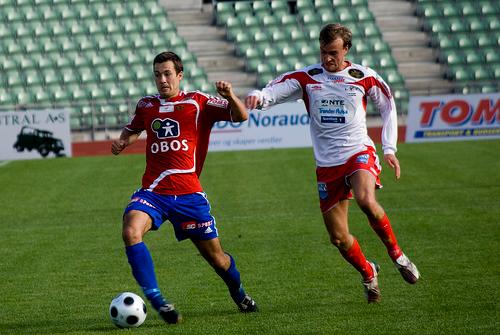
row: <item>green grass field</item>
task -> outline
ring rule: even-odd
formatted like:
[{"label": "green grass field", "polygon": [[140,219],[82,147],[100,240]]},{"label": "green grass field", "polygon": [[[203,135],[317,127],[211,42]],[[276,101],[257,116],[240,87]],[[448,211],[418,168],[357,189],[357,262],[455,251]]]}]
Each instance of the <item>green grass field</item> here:
[{"label": "green grass field", "polygon": [[401,246],[421,270],[422,278],[415,286],[407,285],[393,266],[382,245],[355,204],[350,207],[350,227],[368,258],[377,260],[382,268],[379,280],[383,298],[379,305],[368,305],[365,301],[359,275],[330,244],[319,211],[311,149],[210,153],[202,177],[217,223],[224,248],[234,255],[247,290],[259,304],[261,312],[251,315],[240,314],[229,297],[224,284],[198,254],[190,241],[176,242],[169,224],[145,237],[154,259],[161,288],[183,314],[186,323],[178,326],[166,326],[151,309],[144,326],[131,331],[115,329],[108,317],[109,302],[120,291],[131,291],[142,294],[130,273],[121,239],[121,215],[130,195],[139,185],[144,167],[143,155],[19,161],[0,166],[0,334],[372,334],[492,334],[500,331],[500,140],[425,144],[400,144],[398,156],[402,165],[402,179],[397,183],[386,166],[381,177],[385,188],[376,194],[392,221]]}]

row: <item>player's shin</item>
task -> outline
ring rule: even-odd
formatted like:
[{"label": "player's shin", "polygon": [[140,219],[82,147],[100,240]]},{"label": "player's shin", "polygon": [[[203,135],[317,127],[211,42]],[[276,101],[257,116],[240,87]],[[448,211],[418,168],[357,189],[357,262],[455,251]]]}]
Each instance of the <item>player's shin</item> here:
[{"label": "player's shin", "polygon": [[215,269],[216,273],[221,277],[227,286],[229,291],[232,298],[236,303],[240,303],[244,298],[246,294],[241,283],[240,274],[236,266],[235,262],[233,258],[230,254],[226,253],[230,258],[230,265],[227,270],[219,269]]},{"label": "player's shin", "polygon": [[137,282],[141,287],[146,297],[151,303],[153,307],[157,310],[162,306],[168,303],[159,290],[155,274],[154,266],[152,258],[148,249],[144,242],[139,242],[141,243],[126,247],[126,254],[132,270],[132,273]]},{"label": "player's shin", "polygon": [[356,270],[360,272],[364,280],[369,280],[374,277],[374,273],[372,267],[362,252],[358,242],[354,237],[353,239],[353,243],[351,247],[347,250],[343,250],[339,248],[341,254]]},{"label": "player's shin", "polygon": [[381,219],[369,218],[369,221],[372,228],[376,233],[382,241],[386,247],[389,255],[393,261],[394,261],[403,254],[397,242],[397,240],[392,228],[389,219],[385,213]]}]

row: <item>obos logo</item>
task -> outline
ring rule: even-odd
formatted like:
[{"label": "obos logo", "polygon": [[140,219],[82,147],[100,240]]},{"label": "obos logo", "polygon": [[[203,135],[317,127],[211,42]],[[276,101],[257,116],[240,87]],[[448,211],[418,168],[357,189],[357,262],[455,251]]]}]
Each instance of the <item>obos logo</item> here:
[{"label": "obos logo", "polygon": [[180,127],[178,122],[169,118],[163,120],[159,119],[156,119],[153,121],[151,126],[153,131],[154,131],[159,139],[178,137],[180,133]]},{"label": "obos logo", "polygon": [[[179,123],[175,120],[168,118],[164,119],[156,119],[152,121],[151,128],[155,132],[158,139],[177,138],[180,134],[180,127]],[[151,148],[151,153],[166,152],[170,150],[175,151],[183,150],[181,151],[189,151],[188,140],[186,139],[181,140],[175,139],[171,141],[162,141],[158,143],[152,143]]]}]

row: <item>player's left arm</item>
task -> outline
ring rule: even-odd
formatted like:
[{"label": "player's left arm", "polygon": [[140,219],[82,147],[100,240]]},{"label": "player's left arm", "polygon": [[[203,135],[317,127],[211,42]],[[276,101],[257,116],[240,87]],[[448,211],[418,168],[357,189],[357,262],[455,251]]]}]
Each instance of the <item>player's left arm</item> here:
[{"label": "player's left arm", "polygon": [[232,83],[225,81],[217,81],[215,84],[218,93],[224,98],[228,101],[231,111],[231,115],[232,121],[236,122],[240,122],[248,120],[248,112],[244,104],[235,94],[232,88]]},{"label": "player's left arm", "polygon": [[384,159],[389,166],[394,170],[396,179],[400,179],[401,171],[399,161],[396,156],[398,131],[397,116],[395,101],[389,87],[380,76],[376,75],[374,79],[374,84],[369,90],[369,94],[372,101],[376,106],[381,115],[383,121],[382,134],[381,133],[382,148],[384,155]]}]

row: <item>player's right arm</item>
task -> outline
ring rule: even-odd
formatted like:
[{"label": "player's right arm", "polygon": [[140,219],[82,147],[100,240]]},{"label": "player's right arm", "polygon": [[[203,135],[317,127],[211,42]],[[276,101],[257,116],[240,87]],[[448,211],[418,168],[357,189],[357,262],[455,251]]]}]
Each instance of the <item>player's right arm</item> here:
[{"label": "player's right arm", "polygon": [[113,141],[111,147],[111,151],[114,155],[118,155],[121,152],[128,146],[136,142],[144,128],[144,113],[142,107],[148,104],[144,97],[138,103],[136,107],[135,112],[129,123],[124,127],[120,135],[119,139]]},{"label": "player's right arm", "polygon": [[114,140],[111,146],[111,152],[115,155],[117,155],[122,151],[128,146],[136,142],[140,135],[140,132],[134,132],[126,128],[124,128],[121,133],[120,138],[116,140]]},{"label": "player's right arm", "polygon": [[302,86],[299,80],[300,76],[299,72],[294,72],[290,73],[286,73],[272,81],[264,88],[261,90],[255,90],[249,93],[245,99],[245,106],[249,109],[265,109],[271,106],[289,101],[294,101],[300,99],[303,95]]}]

